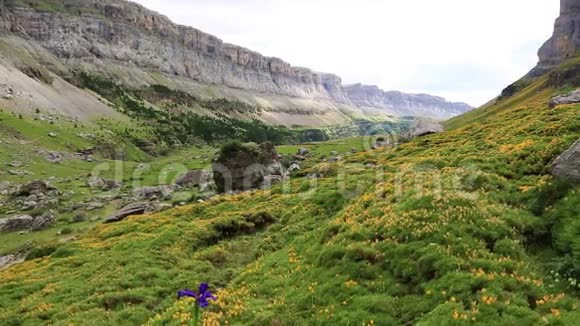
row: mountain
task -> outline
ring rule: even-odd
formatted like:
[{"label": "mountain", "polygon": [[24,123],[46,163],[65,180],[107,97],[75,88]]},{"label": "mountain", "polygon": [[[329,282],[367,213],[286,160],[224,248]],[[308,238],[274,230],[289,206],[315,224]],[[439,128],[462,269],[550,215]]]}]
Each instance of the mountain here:
[{"label": "mountain", "polygon": [[443,98],[424,94],[407,94],[396,91],[389,91],[385,92],[376,86],[371,86],[359,84],[349,85],[344,87],[346,93],[353,104],[367,112],[373,112],[375,110],[384,111],[396,116],[421,116],[428,117],[439,120],[445,120],[464,113],[473,109],[469,104],[449,102]]},{"label": "mountain", "polygon": [[[527,75],[505,88],[500,96],[481,107],[446,121],[445,125],[452,130],[474,122],[483,121],[510,108],[522,98],[536,96],[539,91],[547,92],[552,91],[552,93],[539,98],[548,102],[557,95],[565,95],[569,92],[580,87],[580,3],[576,0],[560,0],[560,14],[555,23],[553,35],[538,51],[539,62]],[[549,95],[553,95],[549,98],[545,98]]]},{"label": "mountain", "polygon": [[[578,164],[580,128],[580,103],[568,102],[551,107],[550,100],[580,87],[576,70],[580,65],[580,56],[568,57],[545,73],[528,79],[508,94],[448,122],[449,130],[409,140],[392,147],[374,149],[359,138],[277,147],[285,158],[300,152],[302,169],[273,188],[207,198],[199,188],[178,188],[170,197],[168,181],[172,175],[208,166],[217,149],[199,145],[159,158],[147,156],[139,160],[133,148],[124,162],[99,157],[81,161],[67,150],[89,146],[94,138],[115,136],[106,120],[101,127],[38,115],[34,119],[0,111],[0,214],[19,216],[1,220],[0,266],[16,264],[0,270],[0,320],[2,325],[192,325],[195,300],[176,297],[179,290],[197,288],[206,281],[215,297],[201,313],[202,325],[577,325],[580,318],[580,250],[580,190]],[[136,108],[153,116],[161,113],[134,99],[140,93],[85,76],[84,81],[124,108]],[[176,98],[176,103],[205,104],[179,93],[156,87],[147,90],[148,100]],[[149,212],[154,205],[163,211],[125,217],[121,222],[103,223],[103,219],[120,208],[127,214]],[[252,145],[230,144],[221,149],[220,156],[244,146],[244,152],[258,154]],[[18,231],[30,223],[34,229],[52,223],[45,231]],[[42,70],[26,71],[41,83]],[[123,139],[131,137],[131,130],[122,125]],[[177,122],[162,115],[164,126]],[[138,207],[132,202],[134,196],[143,201]],[[35,97],[46,91],[39,85]],[[40,153],[36,145],[51,149]],[[376,91],[379,105],[384,94]],[[32,203],[46,205],[30,209]]]},{"label": "mountain", "polygon": [[[272,124],[290,126],[324,126],[348,123],[354,119],[367,118],[389,119],[392,114],[438,118],[447,118],[463,110],[448,109],[454,105],[441,100],[422,99],[412,95],[401,94],[403,101],[395,100],[388,105],[379,104],[370,110],[361,110],[357,95],[352,99],[348,88],[342,86],[341,78],[332,74],[316,72],[307,68],[295,67],[279,58],[267,57],[242,47],[225,43],[218,38],[191,27],[174,24],[166,17],[134,3],[125,1],[65,0],[29,1],[3,0],[0,4],[2,18],[0,22],[0,53],[4,54],[0,64],[14,73],[16,79],[23,78],[16,70],[34,72],[33,79],[37,79],[38,75],[49,75],[70,92],[63,78],[75,70],[86,71],[121,83],[127,87],[141,89],[153,85],[162,85],[171,89],[183,91],[202,99],[222,98],[239,101],[263,109],[257,118]],[[65,114],[74,113],[74,105],[56,105],[51,88],[55,85],[45,85],[38,96],[33,95],[32,103],[38,101],[42,111],[55,108]],[[32,83],[10,85],[11,76],[0,82],[17,90]],[[74,97],[81,97],[86,102],[94,102],[90,95],[74,93]],[[31,111],[30,100],[26,99],[25,103],[14,106]],[[93,112],[106,113],[106,109],[96,103]],[[78,112],[78,116],[85,117],[87,112]],[[14,101],[23,102],[17,94]]]}]

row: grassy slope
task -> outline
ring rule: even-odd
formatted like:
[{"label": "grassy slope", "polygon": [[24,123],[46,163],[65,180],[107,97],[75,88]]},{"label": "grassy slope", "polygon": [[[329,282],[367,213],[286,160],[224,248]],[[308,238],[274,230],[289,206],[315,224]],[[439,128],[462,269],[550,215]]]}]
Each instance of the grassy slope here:
[{"label": "grassy slope", "polygon": [[[70,154],[95,145],[95,140],[79,137],[80,133],[93,134],[102,139],[113,142],[115,137],[104,130],[124,129],[124,124],[104,121],[92,124],[68,121],[64,119],[50,121],[28,116],[20,118],[16,115],[0,111],[0,181],[7,181],[17,185],[35,180],[48,180],[65,193],[56,215],[58,222],[55,226],[43,231],[24,234],[10,233],[1,235],[0,248],[0,255],[11,253],[24,248],[28,248],[79,235],[96,224],[89,220],[106,217],[122,203],[115,201],[101,209],[86,212],[89,221],[78,223],[70,223],[71,218],[81,212],[70,209],[75,203],[92,198],[97,199],[101,196],[109,196],[111,193],[94,193],[86,186],[87,176],[94,171],[100,171],[101,176],[123,182],[125,192],[130,192],[131,187],[150,186],[171,183],[175,178],[188,170],[207,166],[215,150],[209,146],[189,148],[185,150],[174,151],[168,156],[154,160],[148,155],[129,143],[117,144],[125,150],[127,162],[115,161],[96,156],[96,162],[86,162],[79,159],[65,159],[60,163],[50,163],[39,150]],[[8,205],[0,208],[0,218],[12,215],[13,208]],[[8,170],[22,170],[30,173],[25,175],[11,175]],[[73,229],[73,234],[58,235],[63,228]],[[12,167],[8,165],[13,161],[24,163],[23,167]],[[139,175],[135,174],[136,168],[142,164],[146,166]],[[56,139],[47,135],[52,132],[57,133]]]},{"label": "grassy slope", "polygon": [[[548,174],[548,163],[580,136],[579,106],[565,106],[550,110],[545,103],[554,90],[536,85],[539,91],[514,99],[510,105],[489,108],[495,113],[456,130],[415,140],[396,149],[359,153],[336,165],[323,164],[314,168],[327,172],[314,191],[310,180],[297,178],[284,188],[214,198],[208,202],[179,208],[161,214],[133,217],[121,223],[97,226],[79,241],[64,244],[51,255],[0,271],[0,318],[6,325],[50,322],[55,325],[84,324],[181,324],[189,318],[186,305],[175,300],[175,291],[206,280],[218,289],[218,302],[205,312],[206,320],[245,324],[382,324],[452,325],[457,324],[554,324],[575,325],[580,318],[578,292],[550,276],[543,253],[551,251],[546,216],[560,216],[558,209],[569,209],[565,202],[550,206],[559,199],[548,196],[559,187]],[[425,183],[419,197],[416,180],[432,180]],[[370,161],[379,164],[376,170],[364,166]],[[568,198],[577,198],[577,190],[570,190]],[[379,169],[384,181],[376,180]]]}]

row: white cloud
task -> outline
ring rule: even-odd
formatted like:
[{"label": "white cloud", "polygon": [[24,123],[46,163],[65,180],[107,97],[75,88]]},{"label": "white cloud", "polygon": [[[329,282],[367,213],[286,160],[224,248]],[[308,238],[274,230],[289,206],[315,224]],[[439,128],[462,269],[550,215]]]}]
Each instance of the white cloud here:
[{"label": "white cloud", "polygon": [[245,0],[138,0],[142,5],[166,15],[177,23],[192,26],[217,36],[227,42],[246,47],[266,55],[279,57],[295,65],[338,74],[348,83],[378,84],[382,89],[429,93],[446,96],[455,101],[465,101],[473,105],[479,105],[494,97],[506,86],[520,77],[536,64],[536,51],[550,35],[559,10],[557,0],[402,0],[396,1],[366,0]]}]

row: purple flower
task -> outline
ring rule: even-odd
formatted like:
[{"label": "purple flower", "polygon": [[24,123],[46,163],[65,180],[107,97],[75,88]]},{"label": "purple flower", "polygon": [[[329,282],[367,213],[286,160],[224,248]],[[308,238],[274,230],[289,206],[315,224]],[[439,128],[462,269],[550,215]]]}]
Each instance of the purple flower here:
[{"label": "purple flower", "polygon": [[191,290],[187,289],[178,291],[178,298],[187,297],[191,297],[195,299],[198,306],[202,308],[206,308],[209,304],[208,299],[210,299],[214,301],[218,298],[209,291],[209,287],[207,283],[200,283],[199,289],[197,293]]}]

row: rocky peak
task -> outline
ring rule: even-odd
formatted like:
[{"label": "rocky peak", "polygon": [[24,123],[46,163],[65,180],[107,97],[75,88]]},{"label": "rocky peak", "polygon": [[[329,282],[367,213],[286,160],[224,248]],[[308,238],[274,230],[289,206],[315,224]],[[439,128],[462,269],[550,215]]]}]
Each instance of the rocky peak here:
[{"label": "rocky peak", "polygon": [[580,2],[577,0],[561,0],[560,11],[560,16],[556,19],[553,36],[539,49],[539,64],[528,74],[532,77],[542,75],[567,59],[576,56],[580,51]]}]

